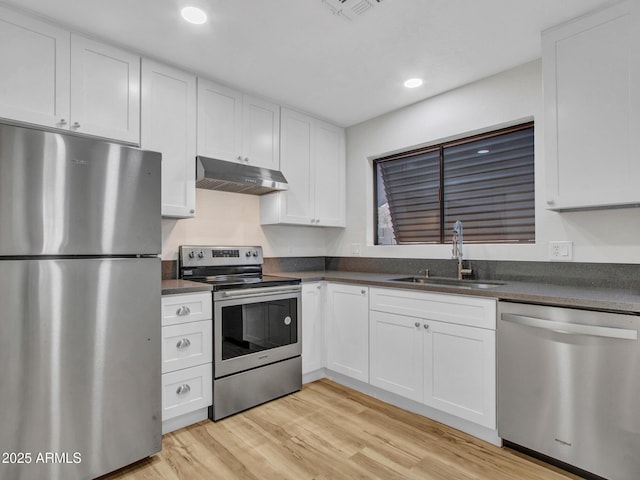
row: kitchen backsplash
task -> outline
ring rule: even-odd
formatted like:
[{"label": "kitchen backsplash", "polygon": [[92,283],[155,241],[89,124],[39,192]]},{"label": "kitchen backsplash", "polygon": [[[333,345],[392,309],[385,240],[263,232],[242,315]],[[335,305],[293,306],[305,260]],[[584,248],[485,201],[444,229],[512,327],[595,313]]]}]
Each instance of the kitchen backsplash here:
[{"label": "kitchen backsplash", "polygon": [[[577,263],[573,262],[539,262],[470,260],[466,261],[474,271],[474,277],[487,280],[524,281],[570,286],[578,286],[600,288],[615,288],[630,291],[640,291],[640,265],[634,264]],[[456,261],[447,259],[352,257],[351,257],[276,257],[264,258],[264,273],[285,272],[334,270],[411,275],[423,274],[424,269],[428,269],[431,276],[455,277],[457,272]],[[177,278],[177,260],[162,261],[162,279]]]}]

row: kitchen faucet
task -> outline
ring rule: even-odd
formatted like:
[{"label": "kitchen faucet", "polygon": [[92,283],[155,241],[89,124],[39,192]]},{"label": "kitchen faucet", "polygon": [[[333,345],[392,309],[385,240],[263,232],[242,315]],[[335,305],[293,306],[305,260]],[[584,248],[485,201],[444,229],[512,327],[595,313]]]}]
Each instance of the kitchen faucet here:
[{"label": "kitchen faucet", "polygon": [[455,223],[453,231],[452,246],[452,258],[457,259],[458,269],[457,279],[462,279],[466,276],[471,276],[474,271],[470,268],[464,268],[463,263],[463,229],[462,222],[458,220]]}]

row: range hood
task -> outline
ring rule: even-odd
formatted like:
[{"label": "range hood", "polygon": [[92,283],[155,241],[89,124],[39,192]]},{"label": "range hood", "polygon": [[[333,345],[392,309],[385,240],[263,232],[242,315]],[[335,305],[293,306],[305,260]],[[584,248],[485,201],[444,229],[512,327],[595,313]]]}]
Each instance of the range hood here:
[{"label": "range hood", "polygon": [[196,156],[196,188],[215,190],[256,195],[262,195],[273,192],[288,190],[288,184],[283,174],[279,171],[254,166],[215,159],[201,156]]}]

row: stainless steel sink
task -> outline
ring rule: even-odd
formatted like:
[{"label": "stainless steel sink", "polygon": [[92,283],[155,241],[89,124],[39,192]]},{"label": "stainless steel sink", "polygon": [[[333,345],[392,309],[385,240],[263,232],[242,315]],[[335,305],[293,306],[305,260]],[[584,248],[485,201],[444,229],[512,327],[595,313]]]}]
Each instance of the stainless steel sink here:
[{"label": "stainless steel sink", "polygon": [[432,285],[453,286],[458,288],[479,289],[489,289],[498,287],[505,284],[502,282],[469,280],[463,279],[463,280],[452,278],[414,276],[409,277],[405,277],[393,279],[391,281],[395,281],[418,284]]}]

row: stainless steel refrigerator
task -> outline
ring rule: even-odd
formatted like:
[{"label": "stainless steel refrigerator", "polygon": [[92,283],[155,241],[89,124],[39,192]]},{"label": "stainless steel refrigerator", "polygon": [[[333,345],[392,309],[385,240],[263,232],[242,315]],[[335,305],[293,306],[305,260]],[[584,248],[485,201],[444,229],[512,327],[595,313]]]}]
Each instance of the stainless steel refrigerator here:
[{"label": "stainless steel refrigerator", "polygon": [[89,479],[121,467],[161,450],[160,318],[161,272],[160,154],[84,138],[0,124],[0,456],[0,480],[43,479]]}]

